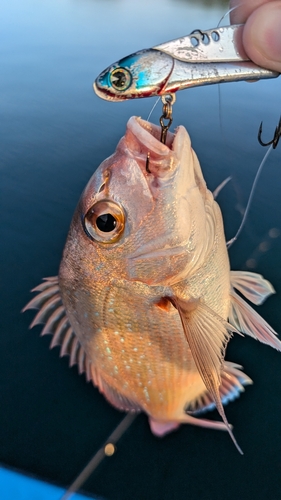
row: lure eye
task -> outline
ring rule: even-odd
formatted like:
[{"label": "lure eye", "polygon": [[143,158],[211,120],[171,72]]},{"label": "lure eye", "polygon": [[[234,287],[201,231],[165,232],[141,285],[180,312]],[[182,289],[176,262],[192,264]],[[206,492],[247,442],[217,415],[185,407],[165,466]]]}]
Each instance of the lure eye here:
[{"label": "lure eye", "polygon": [[110,75],[110,82],[113,88],[118,91],[124,91],[130,87],[132,80],[132,76],[129,70],[126,69],[121,67],[118,67],[113,70]]},{"label": "lure eye", "polygon": [[83,223],[84,229],[87,235],[93,240],[103,243],[115,243],[120,237],[124,230],[125,224],[125,215],[122,207],[118,204],[109,200],[97,201],[90,209],[89,209],[84,218]]}]

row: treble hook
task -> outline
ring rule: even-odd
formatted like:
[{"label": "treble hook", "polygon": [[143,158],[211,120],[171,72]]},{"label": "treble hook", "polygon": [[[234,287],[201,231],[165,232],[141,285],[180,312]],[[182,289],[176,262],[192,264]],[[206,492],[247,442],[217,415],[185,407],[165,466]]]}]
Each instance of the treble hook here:
[{"label": "treble hook", "polygon": [[263,146],[267,146],[272,145],[273,149],[274,149],[277,147],[279,140],[281,136],[281,118],[280,116],[279,122],[276,128],[275,129],[274,135],[272,140],[267,143],[264,143],[261,138],[262,130],[262,123],[264,122],[261,122],[259,129],[258,135],[258,139],[259,143]]}]

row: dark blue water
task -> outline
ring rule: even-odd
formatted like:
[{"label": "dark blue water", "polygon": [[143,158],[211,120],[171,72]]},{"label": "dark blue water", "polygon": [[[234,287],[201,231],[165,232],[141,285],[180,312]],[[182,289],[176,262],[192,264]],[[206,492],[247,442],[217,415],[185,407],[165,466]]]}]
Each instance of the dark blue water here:
[{"label": "dark blue water", "polygon": [[[33,312],[21,316],[20,311],[30,297],[29,290],[40,282],[42,277],[56,275],[72,214],[84,185],[102,160],[113,152],[132,113],[146,118],[154,102],[150,99],[114,104],[98,100],[91,88],[93,80],[109,64],[130,53],[187,34],[194,29],[215,27],[228,4],[169,0],[135,2],[128,0],[28,0],[24,2],[3,0],[1,11],[0,78],[1,140],[1,346],[0,462],[62,485],[70,483],[122,418],[82,376],[78,376],[76,368],[69,369],[67,358],[59,359],[58,350],[48,351],[49,338],[39,338],[40,329],[28,330]],[[104,461],[84,487],[85,491],[113,500],[182,499],[197,500],[280,499],[281,485],[281,354],[248,338],[234,338],[229,347],[227,358],[243,365],[246,372],[255,382],[240,399],[227,407],[227,416],[235,428],[235,435],[246,455],[241,457],[226,434],[187,426],[161,440],[151,436],[145,415],[139,417],[119,443],[117,454]],[[221,107],[216,86],[188,90],[178,94],[174,112],[174,125],[182,124],[188,129],[208,184],[212,190],[230,174],[233,179],[218,198],[224,214],[227,238],[231,238],[239,225],[256,169],[265,151],[256,141],[259,124],[262,119],[267,140],[272,134],[280,115],[280,79],[252,84],[244,83],[221,85]],[[273,283],[277,293],[259,311],[277,331],[281,332],[281,271],[280,267],[281,241],[280,175],[281,149],[277,148],[268,161],[258,184],[246,227],[230,252],[233,269],[251,269],[264,275]],[[161,111],[158,106],[150,119],[157,122]]]}]

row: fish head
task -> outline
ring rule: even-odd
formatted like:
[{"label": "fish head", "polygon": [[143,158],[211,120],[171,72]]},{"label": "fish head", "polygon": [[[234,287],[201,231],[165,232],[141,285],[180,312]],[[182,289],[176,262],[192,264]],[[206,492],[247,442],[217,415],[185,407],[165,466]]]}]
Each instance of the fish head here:
[{"label": "fish head", "polygon": [[205,238],[208,242],[206,206],[208,200],[213,201],[213,197],[206,187],[197,157],[192,149],[189,137],[184,127],[179,127],[175,134],[168,132],[165,145],[160,142],[161,128],[136,117],[132,117],[128,122],[125,136],[121,139],[114,154],[102,163],[91,178],[82,195],[75,213],[67,240],[59,275],[75,274],[77,280],[82,279],[98,282],[111,282],[119,279],[142,282],[151,285],[169,285],[178,281],[188,272],[188,267],[204,261]]},{"label": "fish head", "polygon": [[164,94],[166,85],[172,72],[174,65],[174,59],[169,55],[157,50],[151,49],[147,49],[135,53],[120,60],[107,68],[98,76],[93,85],[94,90],[98,96],[106,100],[115,101],[120,101],[128,99],[154,96]]}]

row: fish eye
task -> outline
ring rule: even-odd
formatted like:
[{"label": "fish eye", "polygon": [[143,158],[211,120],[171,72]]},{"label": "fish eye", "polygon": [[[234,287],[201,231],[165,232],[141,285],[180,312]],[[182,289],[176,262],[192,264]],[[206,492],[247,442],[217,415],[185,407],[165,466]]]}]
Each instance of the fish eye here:
[{"label": "fish eye", "polygon": [[132,80],[132,76],[129,70],[126,69],[121,67],[118,67],[113,70],[110,74],[110,82],[113,88],[118,91],[123,91],[129,88],[131,84]]},{"label": "fish eye", "polygon": [[95,203],[87,212],[83,220],[83,226],[86,233],[91,239],[103,243],[115,243],[120,237],[124,230],[125,224],[125,215],[121,206],[115,202],[108,200],[103,200]]}]

